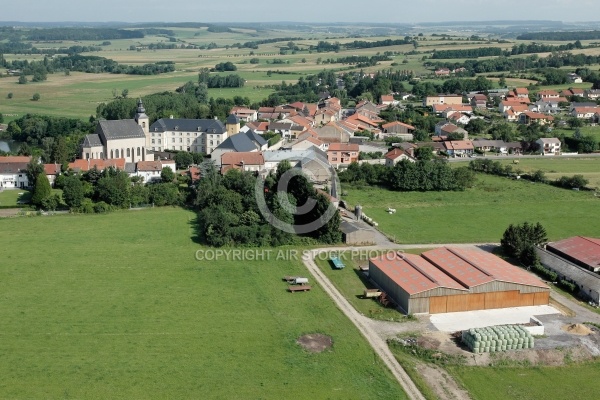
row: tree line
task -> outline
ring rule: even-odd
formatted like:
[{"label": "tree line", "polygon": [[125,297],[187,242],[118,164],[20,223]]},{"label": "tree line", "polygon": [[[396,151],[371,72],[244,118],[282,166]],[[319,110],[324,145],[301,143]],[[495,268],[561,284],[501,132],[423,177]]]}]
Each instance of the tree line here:
[{"label": "tree line", "polygon": [[55,28],[33,29],[26,33],[26,39],[32,41],[59,41],[63,40],[68,41],[77,40],[81,41],[129,39],[139,39],[144,38],[144,33],[139,30],[129,30],[109,28],[88,28],[80,27],[66,28]]},{"label": "tree line", "polygon": [[[463,190],[473,186],[475,177],[474,173],[465,167],[453,169],[445,160],[422,159],[415,162],[404,160],[397,163],[392,168],[381,165],[374,165],[367,163],[359,164],[355,162],[351,163],[347,169],[339,173],[340,181],[355,184],[364,184],[382,186],[395,191],[450,191]],[[431,153],[431,147],[428,152]]]},{"label": "tree line", "polygon": [[519,40],[546,40],[550,41],[555,40],[559,41],[578,40],[596,40],[600,39],[600,31],[596,30],[591,31],[575,31],[567,32],[563,31],[545,32],[536,32],[524,33],[516,37]]}]

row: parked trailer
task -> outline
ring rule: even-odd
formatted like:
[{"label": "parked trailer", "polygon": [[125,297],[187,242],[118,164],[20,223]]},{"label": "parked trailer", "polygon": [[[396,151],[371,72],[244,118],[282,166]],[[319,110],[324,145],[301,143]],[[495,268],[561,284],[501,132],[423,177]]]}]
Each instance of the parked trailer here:
[{"label": "parked trailer", "polygon": [[367,298],[376,298],[380,296],[381,296],[382,292],[378,289],[365,289],[364,292],[364,297]]},{"label": "parked trailer", "polygon": [[298,277],[296,277],[293,282],[294,285],[300,285],[307,284],[308,282],[308,278]]},{"label": "parked trailer", "polygon": [[310,285],[297,285],[295,286],[288,286],[288,291],[292,293],[301,291],[304,292],[312,290]]},{"label": "parked trailer", "polygon": [[336,256],[332,256],[330,259],[335,269],[341,269],[345,268],[345,266],[341,260]]},{"label": "parked trailer", "polygon": [[295,282],[293,281],[298,277],[294,276],[285,276],[281,279],[284,281],[291,284]]}]

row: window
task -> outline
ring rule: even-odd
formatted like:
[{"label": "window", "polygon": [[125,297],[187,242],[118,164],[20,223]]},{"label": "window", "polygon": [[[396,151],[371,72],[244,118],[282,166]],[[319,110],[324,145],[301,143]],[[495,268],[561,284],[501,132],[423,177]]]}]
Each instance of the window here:
[{"label": "window", "polygon": [[190,132],[187,132],[187,136],[190,136]]},{"label": "window", "polygon": [[172,143],[175,143],[175,138],[172,138]]},{"label": "window", "polygon": [[213,140],[211,140],[210,143],[211,146],[213,146]]},{"label": "window", "polygon": [[151,142],[153,144],[155,144],[155,139],[152,139]]},{"label": "window", "polygon": [[161,144],[161,139],[158,139],[158,144]]},{"label": "window", "polygon": [[179,138],[179,143],[182,143],[183,142],[182,138]]},{"label": "window", "polygon": [[[137,150],[137,156],[140,156],[140,147],[138,147]],[[160,144],[160,140],[159,138],[159,142]]]},{"label": "window", "polygon": [[186,140],[187,145],[188,144],[190,143],[190,139],[188,137]]}]

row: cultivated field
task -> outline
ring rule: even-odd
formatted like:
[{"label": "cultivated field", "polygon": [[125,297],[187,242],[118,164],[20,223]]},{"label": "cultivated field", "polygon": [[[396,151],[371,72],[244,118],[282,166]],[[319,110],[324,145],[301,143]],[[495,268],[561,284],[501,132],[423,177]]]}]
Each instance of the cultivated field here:
[{"label": "cultivated field", "polygon": [[[358,189],[346,185],[343,190],[349,193],[343,199],[353,206],[357,204],[362,205],[365,213],[379,223],[380,229],[392,236],[400,243],[446,243],[499,242],[503,232],[510,223],[521,223],[525,221],[540,222],[546,229],[551,240],[555,240],[577,235],[600,237],[600,226],[591,222],[592,216],[596,215],[600,201],[592,192],[583,191],[579,192],[562,189],[543,184],[512,180],[500,177],[478,174],[476,186],[463,192],[397,192],[369,187]],[[397,213],[390,215],[386,212],[388,207],[397,209]]]},{"label": "cultivated field", "polygon": [[[308,275],[300,261],[207,261],[195,261],[195,253],[200,247],[191,239],[194,235],[193,213],[178,208],[166,208],[141,211],[125,211],[102,215],[38,217],[2,220],[0,259],[0,321],[0,398],[316,398],[404,398],[402,391],[359,333],[318,286],[308,293],[287,294],[283,275]],[[333,348],[321,353],[309,353],[295,343],[300,335],[320,332],[333,337]]]}]

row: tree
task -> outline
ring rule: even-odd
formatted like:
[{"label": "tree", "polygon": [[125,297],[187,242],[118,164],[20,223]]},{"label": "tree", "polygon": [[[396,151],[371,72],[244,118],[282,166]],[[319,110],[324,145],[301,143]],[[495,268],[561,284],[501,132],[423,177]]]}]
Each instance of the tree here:
[{"label": "tree", "polygon": [[166,183],[169,182],[173,182],[175,178],[175,174],[170,167],[166,166],[161,171],[161,180]]},{"label": "tree", "polygon": [[41,207],[46,210],[51,211],[55,211],[58,207],[60,204],[60,197],[58,194],[54,194],[49,196],[42,200],[42,202]]},{"label": "tree", "polygon": [[13,93],[11,92],[10,91],[7,95],[8,100],[9,99],[12,99],[13,97]]},{"label": "tree", "polygon": [[176,163],[176,168],[179,169],[187,169],[194,162],[194,158],[193,157],[190,153],[181,151],[183,152],[179,152],[175,155],[174,159]]},{"label": "tree", "polygon": [[21,74],[19,77],[18,82],[20,84],[26,84],[28,80],[27,79],[25,75]]},{"label": "tree", "polygon": [[79,176],[75,175],[70,175],[72,176],[65,177],[63,181],[63,199],[66,205],[71,208],[79,208],[85,196],[85,190],[84,185],[82,181]]},{"label": "tree", "polygon": [[431,160],[434,158],[433,147],[429,146],[421,146],[415,149],[415,158],[426,161]]},{"label": "tree", "polygon": [[38,94],[37,92],[33,94],[32,99],[34,101],[39,101],[41,97],[39,93]]},{"label": "tree", "polygon": [[126,99],[129,93],[129,90],[127,89],[123,89],[121,94],[122,98]]},{"label": "tree", "polygon": [[484,119],[479,118],[475,118],[470,120],[468,124],[465,126],[465,130],[466,130],[472,135],[481,134],[485,133],[486,129],[487,129],[488,123],[485,122]]},{"label": "tree", "polygon": [[532,254],[532,248],[534,253],[535,246],[539,246],[547,242],[547,234],[545,229],[538,221],[535,225],[525,222],[521,225],[516,225],[510,224],[505,231],[501,240],[501,247],[506,255],[517,258],[526,265],[530,267],[532,259],[536,259]]},{"label": "tree", "polygon": [[37,175],[36,182],[34,188],[34,190],[31,201],[33,205],[41,207],[44,200],[51,195],[51,187],[48,179],[44,171],[43,171]]},{"label": "tree", "polygon": [[131,181],[127,173],[124,171],[112,168],[108,168],[103,172],[103,176],[98,181],[96,187],[96,191],[98,199],[116,207],[124,208],[130,205],[130,197]]},{"label": "tree", "polygon": [[32,157],[31,161],[27,165],[26,169],[26,173],[28,180],[29,186],[34,187],[35,189],[37,178],[40,174],[44,172],[44,166],[40,162],[39,157]]},{"label": "tree", "polygon": [[498,82],[499,87],[501,88],[505,88],[506,86],[506,80],[504,76],[501,76]]},{"label": "tree", "polygon": [[4,123],[4,117],[2,113],[0,113],[0,123]]}]

